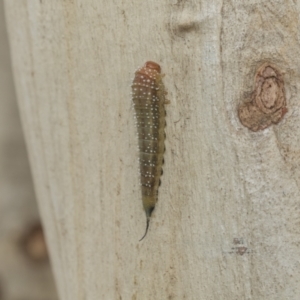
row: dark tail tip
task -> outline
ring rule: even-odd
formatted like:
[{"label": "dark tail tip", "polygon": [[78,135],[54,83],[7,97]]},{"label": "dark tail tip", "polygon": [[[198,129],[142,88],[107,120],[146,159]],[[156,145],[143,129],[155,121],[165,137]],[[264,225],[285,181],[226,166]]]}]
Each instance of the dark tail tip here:
[{"label": "dark tail tip", "polygon": [[149,226],[150,218],[147,218],[146,230],[144,235],[143,236],[139,241],[142,241],[145,237],[147,234]]}]

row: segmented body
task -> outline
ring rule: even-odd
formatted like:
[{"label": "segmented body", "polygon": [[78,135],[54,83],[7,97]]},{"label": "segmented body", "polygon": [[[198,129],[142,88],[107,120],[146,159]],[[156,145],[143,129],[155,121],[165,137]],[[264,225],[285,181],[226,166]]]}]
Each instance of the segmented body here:
[{"label": "segmented body", "polygon": [[149,61],[141,68],[136,71],[134,80],[132,86],[132,97],[134,104],[138,134],[140,169],[140,176],[142,196],[143,205],[147,219],[147,225],[145,235],[141,238],[143,239],[147,233],[149,225],[150,218],[158,198],[158,190],[162,173],[163,158],[165,149],[164,140],[165,142],[165,134],[164,129],[166,124],[165,119],[166,114],[164,105],[166,104],[165,94],[166,94],[162,80],[161,69],[157,63]]}]

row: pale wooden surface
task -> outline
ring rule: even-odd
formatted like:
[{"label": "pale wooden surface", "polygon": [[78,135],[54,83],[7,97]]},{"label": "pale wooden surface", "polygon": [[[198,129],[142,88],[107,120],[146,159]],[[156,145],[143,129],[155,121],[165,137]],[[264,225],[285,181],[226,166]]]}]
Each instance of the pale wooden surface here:
[{"label": "pale wooden surface", "polygon": [[57,299],[53,278],[48,261],[40,260],[32,260],[32,256],[27,255],[24,245],[25,239],[32,226],[40,222],[37,206],[35,198],[27,154],[17,106],[12,74],[8,42],[4,17],[4,11],[3,2],[0,0],[0,300],[53,300]]},{"label": "pale wooden surface", "polygon": [[[201,299],[205,300],[216,299],[300,299],[300,190],[300,169],[299,66],[299,1],[237,1],[141,1],[65,1],[59,2],[6,0],[6,7],[18,97],[41,211],[46,228],[58,287],[61,299]],[[135,69],[148,60],[159,62],[165,75],[164,81],[171,104],[167,107],[166,150],[164,172],[159,198],[146,239],[138,243],[146,227],[139,188],[136,133],[130,96],[130,85]],[[266,61],[274,63],[284,74],[288,113],[279,124],[257,133],[251,132],[240,124],[237,115],[238,104],[247,99],[253,88],[255,70]]]}]

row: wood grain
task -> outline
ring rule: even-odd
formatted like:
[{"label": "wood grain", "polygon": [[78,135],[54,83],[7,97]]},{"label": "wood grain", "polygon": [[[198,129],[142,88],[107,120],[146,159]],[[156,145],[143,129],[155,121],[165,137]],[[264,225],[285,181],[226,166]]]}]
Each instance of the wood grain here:
[{"label": "wood grain", "polygon": [[26,299],[35,300],[58,300],[53,278],[45,247],[41,227],[38,236],[32,237],[32,225],[41,224],[34,192],[29,163],[16,100],[6,28],[3,3],[0,1],[0,300]]}]

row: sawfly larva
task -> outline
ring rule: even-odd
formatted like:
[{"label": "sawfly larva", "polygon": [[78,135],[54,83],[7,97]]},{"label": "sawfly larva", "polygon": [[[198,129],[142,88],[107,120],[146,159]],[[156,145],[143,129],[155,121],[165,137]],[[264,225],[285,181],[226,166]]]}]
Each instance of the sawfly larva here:
[{"label": "sawfly larva", "polygon": [[132,84],[132,98],[134,105],[136,122],[138,134],[140,174],[140,179],[143,205],[147,219],[145,235],[140,239],[140,241],[147,235],[151,215],[158,199],[158,190],[160,183],[160,178],[162,174],[162,166],[164,162],[164,157],[165,147],[164,143],[165,139],[165,134],[164,130],[166,123],[165,119],[166,113],[164,105],[169,102],[164,98],[166,94],[162,80],[161,68],[156,62],[147,61],[144,66],[135,72],[135,77]]}]

